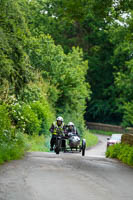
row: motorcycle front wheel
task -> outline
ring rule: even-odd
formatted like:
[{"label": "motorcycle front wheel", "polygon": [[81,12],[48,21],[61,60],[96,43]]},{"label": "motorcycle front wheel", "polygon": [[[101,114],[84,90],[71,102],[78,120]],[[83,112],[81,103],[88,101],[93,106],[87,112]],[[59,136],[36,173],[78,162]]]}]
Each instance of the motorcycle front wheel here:
[{"label": "motorcycle front wheel", "polygon": [[56,154],[59,154],[60,152],[61,141],[57,138],[56,140],[55,151]]}]

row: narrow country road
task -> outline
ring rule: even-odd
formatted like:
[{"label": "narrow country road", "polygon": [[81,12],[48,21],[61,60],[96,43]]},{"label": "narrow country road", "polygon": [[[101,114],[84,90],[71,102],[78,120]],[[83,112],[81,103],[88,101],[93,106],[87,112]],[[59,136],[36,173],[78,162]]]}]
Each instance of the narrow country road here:
[{"label": "narrow country road", "polygon": [[105,157],[106,148],[107,142],[107,137],[108,137],[110,136],[98,135],[97,136],[99,140],[98,144],[94,147],[90,148],[87,152],[86,150],[86,156],[95,157]]},{"label": "narrow country road", "polygon": [[78,154],[64,154],[56,155],[53,153],[46,153],[40,152],[28,153],[23,160],[13,161],[4,165],[0,166],[0,200],[85,200],[133,200],[133,169],[114,160],[104,158],[103,148],[102,146],[105,140],[100,138],[101,142],[93,149],[88,150],[86,153],[87,156],[83,157]]}]

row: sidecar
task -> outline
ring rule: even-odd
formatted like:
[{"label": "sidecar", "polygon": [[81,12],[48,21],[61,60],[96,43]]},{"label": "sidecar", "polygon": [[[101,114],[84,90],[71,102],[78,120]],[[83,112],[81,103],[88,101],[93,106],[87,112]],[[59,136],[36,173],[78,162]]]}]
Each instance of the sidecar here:
[{"label": "sidecar", "polygon": [[85,156],[86,142],[86,140],[84,139],[82,139],[82,142],[79,136],[75,134],[71,133],[68,133],[67,138],[65,151],[68,152],[66,151],[70,152],[74,152],[72,153],[77,152],[82,152],[82,156]]}]

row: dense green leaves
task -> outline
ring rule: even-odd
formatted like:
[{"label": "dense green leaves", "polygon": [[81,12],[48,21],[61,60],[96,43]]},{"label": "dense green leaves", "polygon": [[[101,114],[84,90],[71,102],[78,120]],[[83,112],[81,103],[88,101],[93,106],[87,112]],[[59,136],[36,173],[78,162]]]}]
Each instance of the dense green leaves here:
[{"label": "dense green leaves", "polygon": [[[97,0],[99,1],[91,0],[87,1],[71,0],[66,1],[66,0],[61,1],[53,0],[48,0],[45,2],[39,1],[39,5],[43,5],[43,13],[37,15],[40,23],[36,23],[38,31],[45,33],[49,33],[54,39],[56,44],[60,44],[64,48],[65,52],[71,52],[72,46],[78,46],[83,48],[83,52],[84,58],[88,60],[88,69],[86,79],[90,83],[92,92],[91,101],[87,101],[87,107],[85,117],[87,120],[92,121],[121,124],[125,108],[124,102],[130,94],[129,91],[129,83],[123,84],[120,77],[127,76],[130,74],[127,66],[127,62],[131,62],[132,56],[132,32],[133,28],[132,19],[132,1],[115,0],[105,1]],[[132,100],[131,95],[128,100]],[[127,97],[124,93],[128,93]],[[43,19],[46,23],[43,24]]]},{"label": "dense green leaves", "polygon": [[[34,43],[31,46],[30,57],[32,62],[32,66],[36,69],[40,70],[43,78],[45,80],[49,83],[50,86],[48,90],[49,98],[54,106],[58,114],[67,115],[64,113],[71,113],[72,109],[75,114],[78,113],[79,117],[78,119],[74,118],[75,124],[77,120],[80,128],[80,121],[83,121],[83,116],[85,108],[85,101],[90,95],[90,86],[85,81],[85,76],[88,68],[87,61],[83,61],[83,53],[81,49],[77,48],[73,48],[71,53],[65,54],[61,46],[56,46],[53,40],[50,36],[46,36],[42,34],[39,38],[34,39]],[[69,114],[68,120],[71,120],[71,115]]]},{"label": "dense green leaves", "polygon": [[8,112],[6,106],[2,105],[4,106],[0,105],[0,142],[2,138],[4,138],[9,137],[10,139],[10,134],[8,134],[10,131],[11,126],[11,122],[9,118]]},{"label": "dense green leaves", "polygon": [[[0,45],[0,56],[1,60],[0,65],[0,77],[1,85],[0,89],[1,93],[0,96],[1,104],[4,102],[7,106],[11,123],[14,127],[22,132],[29,134],[47,134],[52,121],[55,120],[55,116],[60,114],[65,117],[66,122],[72,121],[76,124],[80,131],[84,131],[84,120],[83,116],[86,108],[86,99],[90,100],[90,88],[89,83],[86,82],[85,78],[88,67],[88,62],[84,60],[83,51],[78,47],[73,47],[67,55],[61,45],[56,45],[50,35],[46,35],[46,33],[50,33],[51,27],[51,23],[55,21],[56,17],[52,12],[53,5],[43,0],[37,1],[18,0],[16,1],[9,0],[9,1],[3,0],[1,3],[0,13],[1,21],[0,19],[1,26],[0,30],[1,34]],[[71,7],[66,0],[66,6]],[[79,8],[81,8],[80,1],[78,3]],[[46,12],[48,7],[50,11]],[[75,5],[73,4],[72,10]]]},{"label": "dense green leaves", "polygon": [[19,92],[29,80],[29,61],[28,56],[24,50],[24,48],[26,44],[26,39],[29,35],[29,33],[25,19],[23,15],[23,13],[17,1],[7,0],[9,1],[3,0],[0,3],[0,31],[1,35],[0,42],[0,61],[1,59],[0,66],[0,83],[3,84],[5,79],[7,80],[9,84],[9,88],[13,89],[11,90],[12,94],[15,90],[16,96]]},{"label": "dense green leaves", "polygon": [[112,158],[116,158],[123,162],[124,163],[129,164],[127,165],[133,166],[133,146],[132,146],[125,144],[116,144],[111,146],[107,149],[106,154],[106,156]]},{"label": "dense green leaves", "polygon": [[[1,0],[0,3],[0,95],[0,102],[1,106],[6,105],[5,107],[9,120],[9,127],[14,126],[14,134],[16,129],[29,134],[48,134],[48,129],[56,115],[62,115],[66,122],[73,121],[82,133],[84,129],[84,114],[86,120],[100,122],[105,122],[119,124],[123,123],[126,126],[133,125],[132,113],[133,101],[132,87],[133,49],[132,40],[133,22],[132,24],[133,15],[132,0],[125,1],[121,0],[116,1],[110,0],[61,0],[24,0],[20,1],[6,0]],[[0,131],[2,135],[7,128]],[[3,120],[5,120],[4,114],[1,113]],[[5,122],[1,121],[3,124],[3,128]]]}]

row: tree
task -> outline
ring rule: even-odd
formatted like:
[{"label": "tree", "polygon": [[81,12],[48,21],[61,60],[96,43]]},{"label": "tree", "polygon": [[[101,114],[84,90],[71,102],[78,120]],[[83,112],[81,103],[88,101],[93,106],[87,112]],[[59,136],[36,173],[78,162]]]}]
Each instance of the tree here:
[{"label": "tree", "polygon": [[[91,85],[92,92],[91,101],[88,101],[85,118],[88,120],[93,121],[113,123],[120,123],[122,119],[123,112],[119,108],[117,101],[119,94],[114,82],[114,75],[117,71],[114,66],[119,66],[127,60],[128,52],[122,52],[122,59],[120,53],[116,53],[121,51],[122,45],[117,45],[121,40],[121,36],[124,40],[124,35],[126,34],[127,30],[125,19],[126,18],[122,16],[129,16],[132,9],[131,1],[125,1],[121,0],[117,1],[109,0],[111,1],[96,1],[92,0],[88,1],[78,1],[80,0],[72,1],[65,1],[49,0],[44,4],[43,13],[40,19],[48,19],[47,28],[41,28],[46,26],[38,24],[38,30],[50,33],[55,40],[55,43],[62,45],[64,49],[67,53],[71,51],[72,46],[78,46],[83,48],[84,54],[84,58],[88,60],[88,69],[87,80]],[[130,37],[131,33],[127,36]]]},{"label": "tree", "polygon": [[32,62],[32,66],[36,69],[38,69],[43,76],[44,80],[48,82],[50,86],[48,91],[51,102],[54,106],[58,114],[64,115],[68,120],[72,120],[73,117],[75,122],[80,129],[84,127],[83,116],[85,108],[85,103],[86,104],[85,100],[90,98],[90,89],[89,85],[85,81],[85,77],[88,65],[87,66],[87,61],[83,61],[83,54],[81,49],[77,48],[73,48],[71,53],[65,54],[61,46],[55,46],[54,42],[50,36],[46,36],[42,34],[39,38],[34,39],[36,40],[31,39],[32,44],[30,48],[30,58]]},{"label": "tree", "polygon": [[19,92],[24,86],[28,81],[30,77],[29,74],[29,70],[30,62],[28,56],[25,51],[24,48],[26,45],[26,39],[30,34],[22,11],[18,3],[18,1],[6,0],[1,0],[0,5],[1,3],[0,10],[0,31],[1,35],[0,44],[0,61],[1,59],[0,66],[0,82],[3,87],[1,87],[2,92],[4,90],[5,84],[8,85],[8,90],[10,90],[13,94],[15,90],[16,96]]}]

